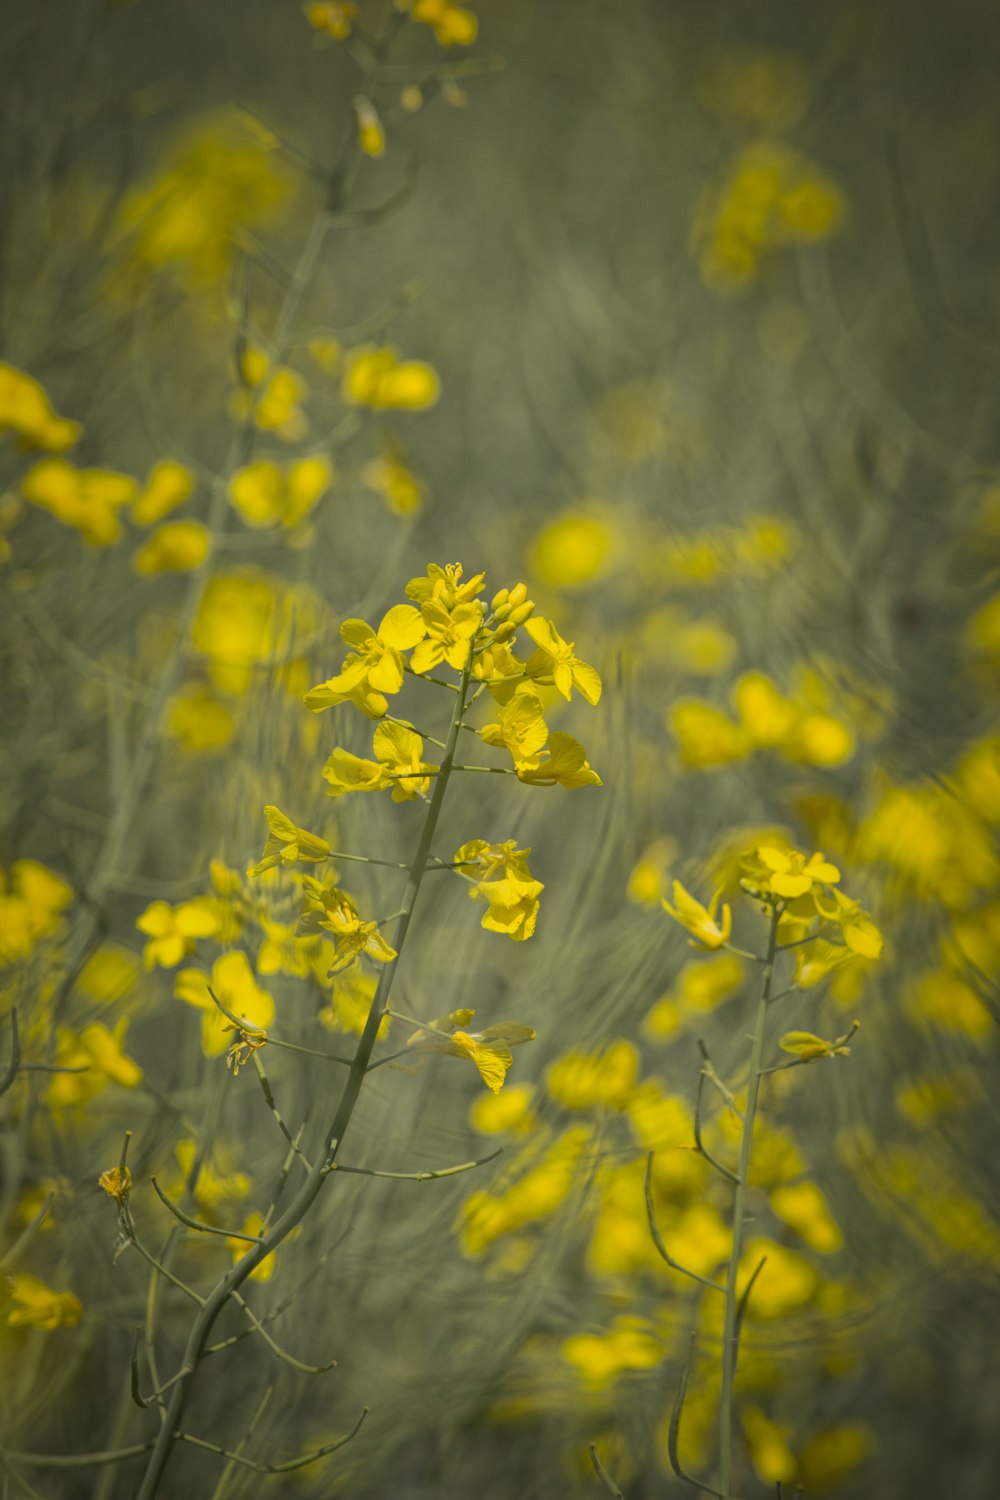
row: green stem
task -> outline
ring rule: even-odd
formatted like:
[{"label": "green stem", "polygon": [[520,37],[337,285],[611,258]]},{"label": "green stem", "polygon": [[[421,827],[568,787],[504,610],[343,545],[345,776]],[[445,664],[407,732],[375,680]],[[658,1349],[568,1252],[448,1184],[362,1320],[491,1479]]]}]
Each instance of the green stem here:
[{"label": "green stem", "polygon": [[173,1449],[179,1439],[179,1431],[193,1388],[194,1380],[213,1327],[226,1302],[266,1257],[275,1250],[303,1220],[332,1172],[332,1166],[357,1103],[374,1047],[425,870],[431,862],[431,849],[456,752],[471,672],[471,650],[456,697],[454,712],[440,770],[428,808],[400,908],[394,939],[397,957],[383,967],[362,1034],[353,1057],[341,1097],[310,1171],[283,1214],[214,1287],[192,1324],[180,1367],[183,1373],[173,1389],[167,1410],[136,1500],[154,1500]]},{"label": "green stem", "polygon": [[737,1327],[738,1311],[737,1276],[743,1250],[746,1203],[749,1181],[754,1128],[759,1095],[766,1022],[775,957],[779,912],[775,910],[772,916],[753,1033],[747,1096],[740,1145],[733,1213],[732,1244],[725,1286],[725,1306],[722,1353],[722,1383],[720,1405],[719,1445],[720,1453],[720,1493],[724,1500],[732,1500],[732,1444],[738,1331]]}]

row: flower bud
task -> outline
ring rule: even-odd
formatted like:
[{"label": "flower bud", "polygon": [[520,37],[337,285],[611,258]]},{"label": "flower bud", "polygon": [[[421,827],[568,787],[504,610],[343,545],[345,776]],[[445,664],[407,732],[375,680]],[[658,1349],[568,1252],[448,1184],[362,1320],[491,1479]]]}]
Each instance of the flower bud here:
[{"label": "flower bud", "polygon": [[535,602],[528,600],[513,610],[510,616],[510,621],[515,627],[524,624],[527,619],[532,615],[535,609]]},{"label": "flower bud", "polygon": [[512,608],[516,608],[525,602],[527,598],[527,587],[523,582],[519,582],[510,592],[508,601]]},{"label": "flower bud", "polygon": [[494,641],[499,644],[509,640],[514,634],[517,627],[513,620],[507,620],[499,625],[495,632]]},{"label": "flower bud", "polygon": [[491,611],[495,613],[496,611],[509,602],[509,592],[505,587],[495,594],[491,602]]}]

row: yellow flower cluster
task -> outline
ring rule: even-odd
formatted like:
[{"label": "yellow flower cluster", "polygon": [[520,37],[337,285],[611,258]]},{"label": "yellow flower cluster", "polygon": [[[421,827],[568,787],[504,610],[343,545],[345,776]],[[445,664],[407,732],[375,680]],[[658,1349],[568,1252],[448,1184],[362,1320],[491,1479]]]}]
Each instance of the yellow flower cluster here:
[{"label": "yellow flower cluster", "polygon": [[25,449],[41,449],[51,452],[62,452],[74,445],[82,434],[81,424],[56,413],[46,392],[40,383],[24,371],[6,362],[0,362],[0,433],[8,431],[16,435],[19,446]]},{"label": "yellow flower cluster", "polygon": [[11,867],[9,878],[0,869],[0,968],[28,957],[41,940],[58,932],[61,915],[73,900],[73,892],[67,883],[44,865],[33,859],[16,860]]},{"label": "yellow flower cluster", "polygon": [[396,8],[410,13],[413,20],[431,26],[438,44],[443,47],[472,45],[478,36],[478,21],[476,15],[468,9],[453,4],[451,0],[395,0]]},{"label": "yellow flower cluster", "polygon": [[843,764],[854,754],[855,736],[850,726],[826,708],[810,683],[810,695],[794,700],[784,696],[764,672],[746,672],[735,682],[731,696],[737,719],[698,699],[682,699],[672,706],[667,721],[678,743],[682,764],[693,769],[705,769],[732,763],[761,750],[773,750],[792,762],[832,768]]}]

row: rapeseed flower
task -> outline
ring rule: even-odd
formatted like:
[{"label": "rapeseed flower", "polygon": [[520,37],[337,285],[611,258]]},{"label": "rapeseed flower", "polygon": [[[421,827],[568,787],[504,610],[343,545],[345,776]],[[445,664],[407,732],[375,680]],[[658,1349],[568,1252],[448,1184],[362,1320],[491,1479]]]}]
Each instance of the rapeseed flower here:
[{"label": "rapeseed flower", "polygon": [[254,877],[279,864],[285,868],[298,863],[319,863],[329,858],[331,847],[326,840],[296,825],[277,807],[268,804],[264,809],[270,832],[262,859],[247,869],[247,875]]},{"label": "rapeseed flower", "polygon": [[524,770],[535,770],[541,763],[541,753],[549,737],[549,732],[543,716],[541,701],[533,685],[521,684],[499,711],[497,721],[480,728],[480,736],[486,744],[507,749],[511,755],[519,774]]},{"label": "rapeseed flower", "polygon": [[553,730],[536,763],[517,764],[517,777],[525,784],[538,786],[561,785],[569,790],[590,785],[600,786],[604,783],[587,761],[584,747],[572,736],[562,731]]},{"label": "rapeseed flower", "polygon": [[10,1300],[6,1313],[6,1322],[9,1327],[33,1327],[49,1331],[64,1326],[71,1327],[79,1324],[83,1316],[83,1308],[78,1298],[70,1291],[54,1292],[39,1278],[23,1273],[17,1273],[7,1279],[6,1290]]},{"label": "rapeseed flower", "polygon": [[343,399],[350,405],[370,407],[375,410],[424,410],[436,404],[440,395],[440,379],[431,365],[420,360],[401,360],[396,349],[390,346],[363,345],[346,354],[346,366],[341,389]]},{"label": "rapeseed flower", "polygon": [[518,850],[513,839],[501,844],[491,844],[483,840],[474,840],[465,844],[456,852],[455,863],[477,869],[481,878],[473,881],[470,891],[470,899],[487,901],[488,909],[480,923],[484,929],[506,935],[514,940],[522,941],[530,937],[535,929],[539,905],[538,898],[544,888],[543,884],[532,877],[526,862],[531,848]]},{"label": "rapeseed flower", "polygon": [[380,723],[373,734],[373,747],[377,759],[373,761],[359,757],[338,747],[334,749],[321,772],[330,785],[329,795],[337,796],[354,791],[376,791],[392,787],[392,800],[400,802],[427,795],[429,778],[439,768],[422,762],[423,740],[410,725],[396,721]]},{"label": "rapeseed flower", "polygon": [[428,629],[419,611],[411,605],[396,605],[383,616],[377,631],[360,619],[349,619],[342,624],[340,634],[345,643],[354,648],[345,659],[341,673],[309,690],[304,700],[309,709],[316,712],[349,700],[368,717],[379,718],[387,712],[388,704],[385,695],[399,693],[403,683],[405,666],[403,654],[422,641]]},{"label": "rapeseed flower", "polygon": [[661,903],[663,907],[677,922],[691,933],[696,940],[690,946],[701,946],[708,949],[722,948],[728,941],[732,926],[731,907],[727,904],[723,904],[721,925],[716,919],[722,893],[721,889],[716,891],[708,908],[705,907],[689,894],[680,882],[675,880],[673,884],[673,906],[664,899]]},{"label": "rapeseed flower", "polygon": [[73,446],[82,434],[83,428],[79,422],[57,415],[42,385],[24,371],[6,362],[0,362],[0,432],[9,431],[16,434],[20,448],[42,449],[52,452],[61,452]]},{"label": "rapeseed flower", "polygon": [[222,955],[212,965],[211,982],[201,970],[182,969],[175,978],[175,997],[202,1011],[202,1046],[206,1057],[220,1056],[230,1048],[233,1027],[216,1005],[209,991],[210,986],[226,1009],[248,1023],[247,1031],[265,1031],[274,1018],[274,1001],[270,993],[259,986],[245,954],[239,950]]},{"label": "rapeseed flower", "polygon": [[187,466],[172,460],[164,460],[154,465],[147,478],[145,487],[131,503],[129,510],[130,518],[134,524],[143,527],[157,523],[188,500],[194,489],[194,478]]},{"label": "rapeseed flower", "polygon": [[337,887],[324,886],[311,877],[304,877],[303,886],[307,901],[307,910],[301,921],[300,930],[312,931],[319,927],[330,933],[333,940],[333,960],[327,972],[327,978],[352,966],[362,954],[377,962],[386,963],[396,958],[396,952],[380,933],[377,922],[362,920],[351,897]]},{"label": "rapeseed flower", "polygon": [[166,523],[158,528],[143,546],[134,553],[132,559],[133,569],[142,576],[166,572],[190,572],[200,567],[207,557],[211,548],[212,537],[206,526],[198,521],[191,520]]},{"label": "rapeseed flower", "polygon": [[256,461],[237,470],[229,484],[229,499],[245,524],[255,529],[265,529],[279,526],[291,528],[307,518],[330,488],[333,477],[333,466],[325,456],[319,454],[292,462],[284,468],[269,460]]},{"label": "rapeseed flower", "polygon": [[575,655],[573,643],[567,643],[559,634],[552,621],[533,618],[526,621],[524,628],[537,647],[525,667],[528,676],[544,684],[553,684],[563,697],[569,701],[573,687],[592,705],[596,705],[601,695],[602,685],[599,673]]},{"label": "rapeseed flower", "polygon": [[420,612],[427,636],[415,646],[411,656],[410,664],[413,671],[420,674],[430,671],[443,661],[456,670],[462,670],[469,655],[470,645],[482,622],[483,612],[482,604],[478,601],[457,604],[450,609],[436,598],[432,598],[421,605]]},{"label": "rapeseed flower", "polygon": [[33,466],[23,478],[21,488],[24,498],[39,508],[47,511],[64,524],[76,528],[85,541],[94,546],[112,545],[121,538],[119,513],[124,506],[132,503],[139,494],[139,483],[131,476],[115,471],[98,468],[79,469],[60,457],[42,460]]},{"label": "rapeseed flower", "polygon": [[740,884],[751,894],[766,900],[790,901],[809,895],[841,880],[840,870],[825,860],[823,853],[815,853],[807,859],[805,855],[793,850],[783,850],[764,845],[740,861],[744,874]]},{"label": "rapeseed flower", "polygon": [[173,907],[161,899],[151,903],[136,921],[136,927],[150,938],[143,949],[143,964],[148,971],[157,965],[172,969],[194,950],[199,939],[217,936],[221,925],[220,915],[213,902],[204,898],[197,898]]}]

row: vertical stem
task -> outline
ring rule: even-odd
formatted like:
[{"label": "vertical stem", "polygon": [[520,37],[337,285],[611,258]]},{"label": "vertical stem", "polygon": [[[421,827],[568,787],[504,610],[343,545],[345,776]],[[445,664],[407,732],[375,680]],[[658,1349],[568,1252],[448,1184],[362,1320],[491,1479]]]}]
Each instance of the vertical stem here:
[{"label": "vertical stem", "polygon": [[732,1225],[732,1245],[725,1287],[725,1304],[722,1355],[722,1385],[720,1403],[719,1447],[720,1453],[720,1486],[723,1500],[732,1500],[732,1445],[734,1393],[737,1356],[737,1274],[742,1255],[746,1201],[749,1182],[754,1127],[758,1103],[766,1019],[774,967],[779,910],[774,909],[771,916],[771,922],[753,1033],[747,1096],[740,1146]]},{"label": "vertical stem", "polygon": [[231,1294],[238,1289],[262,1260],[273,1251],[304,1218],[330,1175],[330,1168],[354,1111],[368,1067],[427,863],[452,769],[465,710],[474,649],[472,641],[458,692],[446,746],[396,921],[395,936],[396,958],[384,967],[333,1118],[324,1135],[324,1149],[316,1154],[314,1165],[284,1213],[215,1286],[193,1322],[172,1394],[136,1500],[155,1500],[191,1394],[194,1379],[213,1325]]}]

